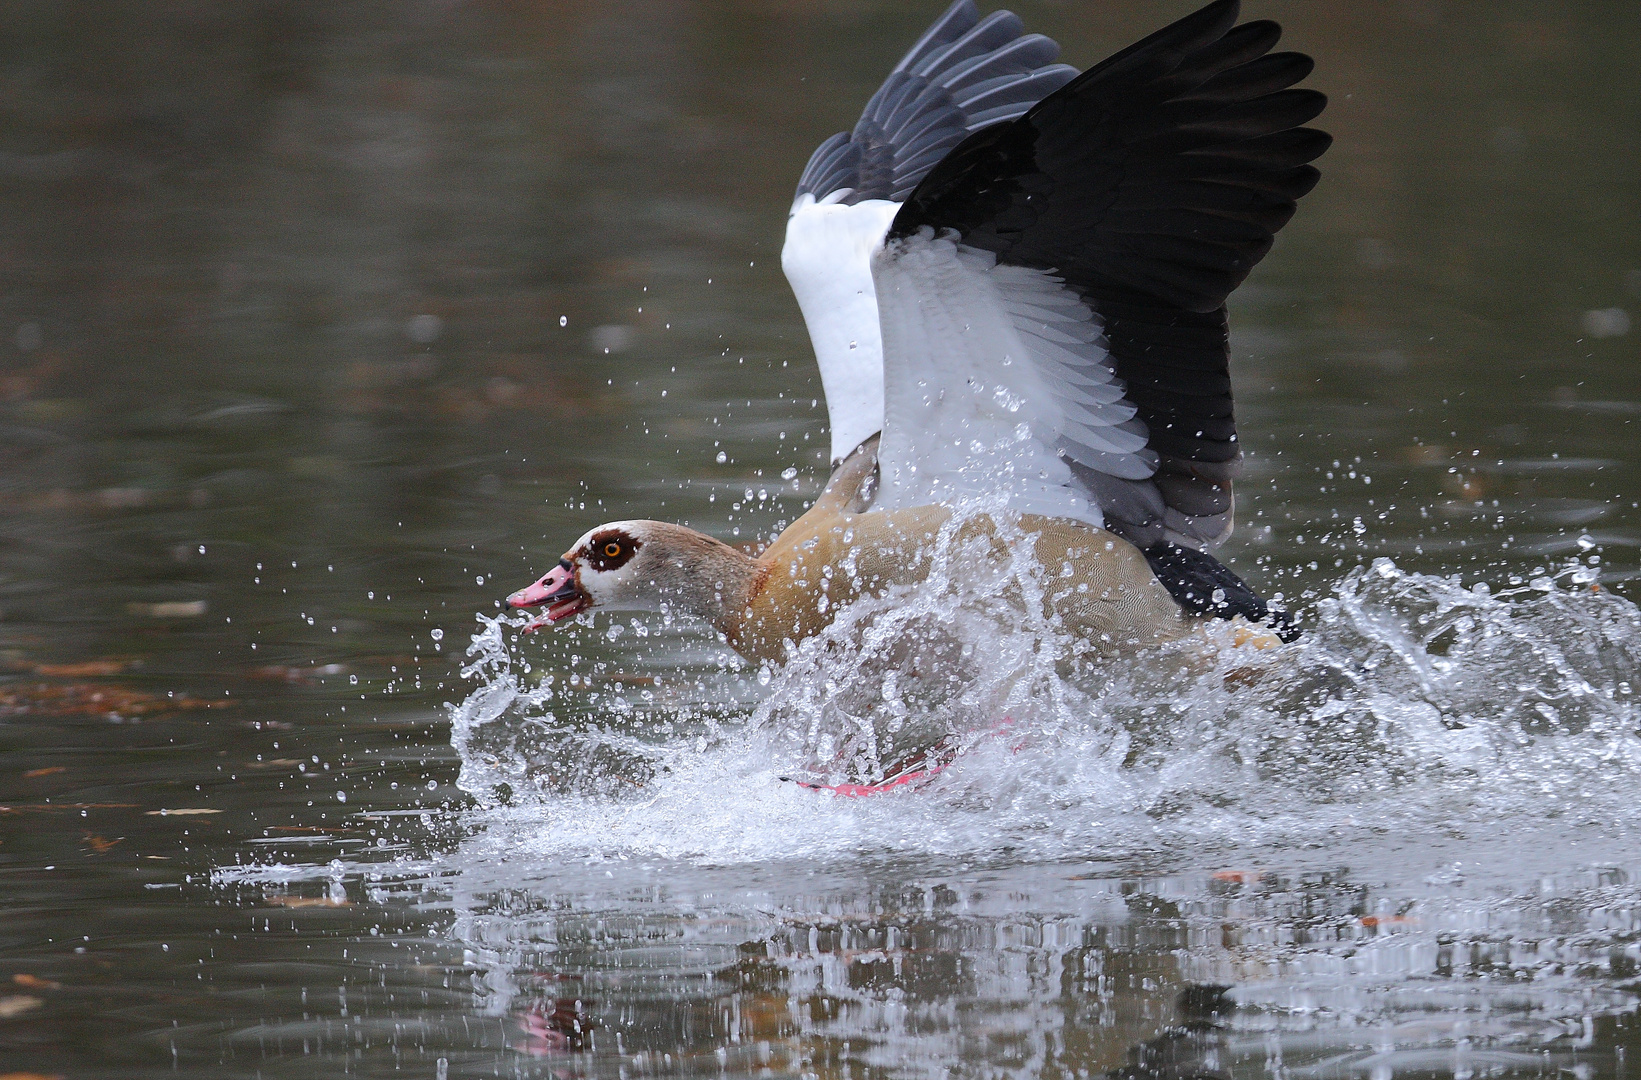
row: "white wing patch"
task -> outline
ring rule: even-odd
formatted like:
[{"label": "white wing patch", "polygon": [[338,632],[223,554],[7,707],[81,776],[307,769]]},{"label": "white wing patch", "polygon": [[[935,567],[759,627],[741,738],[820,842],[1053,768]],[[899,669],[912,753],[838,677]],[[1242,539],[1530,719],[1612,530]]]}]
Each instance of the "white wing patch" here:
[{"label": "white wing patch", "polygon": [[883,353],[877,302],[871,267],[872,253],[878,249],[901,204],[879,199],[844,205],[837,201],[850,193],[842,189],[817,202],[813,194],[803,193],[793,205],[782,251],[782,267],[795,294],[813,342],[829,414],[834,465],[884,426]]},{"label": "white wing patch", "polygon": [[1075,479],[1065,457],[1112,476],[1139,479],[1152,476],[1158,459],[1146,446],[1148,434],[1113,374],[1098,316],[1049,272],[997,264],[990,253],[958,245],[951,233],[938,237],[926,230],[886,246],[872,261],[881,321],[884,356],[884,426],[880,447],[881,487],[874,506],[885,509],[1000,499],[1015,510],[1103,524],[1102,510]]}]

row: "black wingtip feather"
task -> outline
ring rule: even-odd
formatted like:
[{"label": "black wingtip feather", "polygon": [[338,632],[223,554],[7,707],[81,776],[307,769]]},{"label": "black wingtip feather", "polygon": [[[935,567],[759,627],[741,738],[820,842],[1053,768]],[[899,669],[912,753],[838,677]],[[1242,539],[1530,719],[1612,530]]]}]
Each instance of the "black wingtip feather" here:
[{"label": "black wingtip feather", "polygon": [[1311,57],[1294,51],[1263,55],[1210,78],[1192,91],[1175,100],[1198,101],[1248,100],[1281,90],[1303,80],[1313,72],[1315,63]]},{"label": "black wingtip feather", "polygon": [[1088,70],[1077,82],[1090,81],[1115,75],[1130,75],[1139,67],[1167,65],[1166,70],[1172,70],[1187,53],[1221,39],[1231,30],[1240,12],[1240,0],[1216,0],[1205,7],[1119,51]]},{"label": "black wingtip feather", "polygon": [[1164,541],[1147,546],[1143,552],[1156,578],[1185,610],[1195,615],[1225,619],[1240,616],[1252,623],[1268,625],[1284,643],[1296,640],[1300,633],[1282,611],[1276,611],[1235,573],[1212,556],[1204,552]]},{"label": "black wingtip feather", "polygon": [[1235,26],[1218,41],[1202,49],[1191,58],[1191,68],[1194,77],[1202,81],[1207,81],[1232,68],[1252,62],[1270,51],[1281,38],[1282,30],[1279,24],[1269,20],[1261,20]]}]

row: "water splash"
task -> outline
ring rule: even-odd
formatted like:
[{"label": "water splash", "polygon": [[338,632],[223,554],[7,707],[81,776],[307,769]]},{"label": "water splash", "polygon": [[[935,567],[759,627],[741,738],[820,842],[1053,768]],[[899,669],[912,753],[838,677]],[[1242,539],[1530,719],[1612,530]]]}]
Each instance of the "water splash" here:
[{"label": "water splash", "polygon": [[[1634,786],[1641,775],[1635,687],[1641,668],[1641,610],[1592,586],[1593,573],[1578,564],[1503,591],[1401,570],[1385,558],[1345,575],[1314,608],[1302,642],[1262,652],[1233,648],[1222,637],[1182,642],[1122,662],[1070,656],[1066,641],[1038,616],[1024,566],[983,567],[949,544],[926,587],[851,605],[828,631],[801,644],[782,668],[752,672],[674,664],[671,682],[700,689],[693,698],[567,687],[563,675],[527,685],[506,634],[516,623],[481,616],[465,673],[479,684],[451,713],[464,787],[486,800],[516,803],[501,813],[543,853],[628,853],[732,862],[870,852],[1046,858],[1327,844],[1346,836],[1424,833],[1481,838],[1513,826],[1568,817],[1596,826],[1636,824]],[[887,775],[937,745],[956,748],[951,767],[917,790],[854,801],[805,790],[782,778],[863,779]],[[657,669],[668,662],[664,650],[645,654]]]}]

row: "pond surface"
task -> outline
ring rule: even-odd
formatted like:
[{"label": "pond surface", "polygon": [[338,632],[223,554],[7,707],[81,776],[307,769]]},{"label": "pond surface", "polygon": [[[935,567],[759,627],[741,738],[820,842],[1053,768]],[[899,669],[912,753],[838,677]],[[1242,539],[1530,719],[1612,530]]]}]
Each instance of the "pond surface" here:
[{"label": "pond surface", "polygon": [[[824,479],[825,420],[808,341],[777,264],[791,186],[812,147],[852,117],[935,7],[862,3],[425,3],[8,5],[0,22],[0,966],[0,1077],[951,1076],[1333,1078],[1633,1075],[1641,969],[1641,508],[1641,87],[1641,6],[1614,2],[1248,0],[1249,17],[1279,17],[1332,99],[1324,180],[1233,304],[1234,371],[1248,462],[1227,559],[1265,594],[1283,593],[1308,633],[1275,658],[1165,656],[1070,671],[1029,632],[948,593],[880,605],[779,672],[742,666],[701,626],[611,616],[521,640],[495,605],[600,520],[653,515],[752,541],[792,519]],[[1168,3],[1015,5],[1083,67],[1190,8]],[[959,740],[954,764],[919,791],[836,799],[781,778],[873,769],[940,737]],[[970,680],[948,697],[909,688],[903,674],[955,648]]]}]

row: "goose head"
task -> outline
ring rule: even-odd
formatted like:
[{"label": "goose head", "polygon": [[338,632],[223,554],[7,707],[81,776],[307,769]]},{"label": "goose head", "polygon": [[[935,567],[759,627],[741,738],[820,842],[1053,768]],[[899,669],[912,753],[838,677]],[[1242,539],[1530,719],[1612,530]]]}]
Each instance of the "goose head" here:
[{"label": "goose head", "polygon": [[755,559],[711,537],[679,525],[657,521],[635,520],[606,523],[586,532],[558,561],[558,565],[528,586],[506,597],[506,606],[516,609],[542,607],[544,611],[522,629],[527,633],[592,609],[670,611],[700,616],[717,623],[744,604],[757,572]]}]

